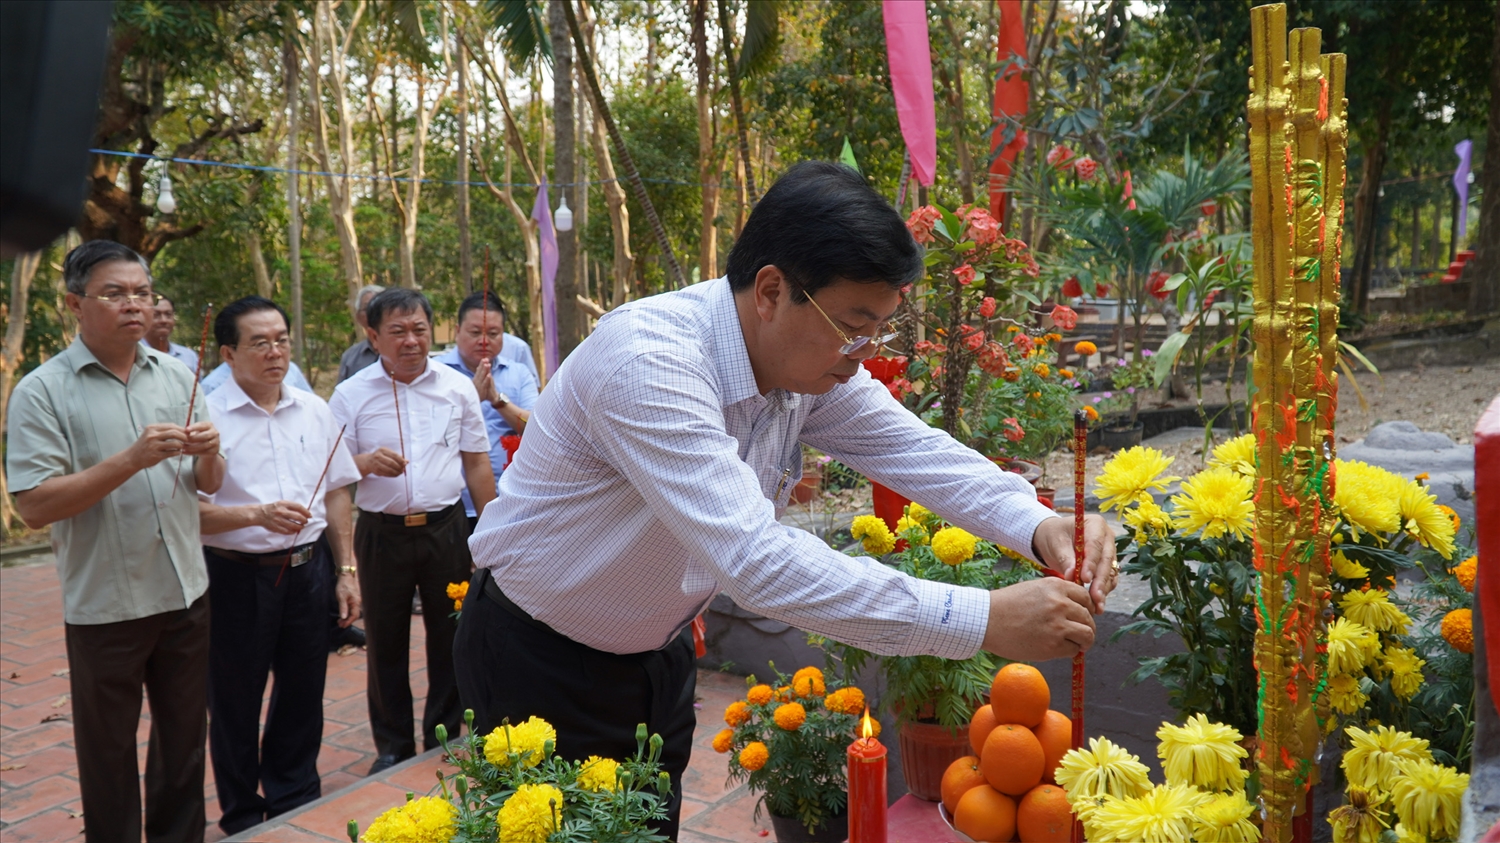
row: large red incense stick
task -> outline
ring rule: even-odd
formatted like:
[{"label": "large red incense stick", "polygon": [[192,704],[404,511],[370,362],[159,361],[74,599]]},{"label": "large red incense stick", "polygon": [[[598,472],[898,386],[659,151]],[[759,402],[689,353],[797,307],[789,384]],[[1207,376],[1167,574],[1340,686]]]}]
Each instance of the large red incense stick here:
[{"label": "large red incense stick", "polygon": [[[1075,562],[1073,576],[1075,582],[1082,584],[1082,572],[1085,562],[1085,465],[1087,449],[1087,416],[1083,410],[1077,410],[1074,417],[1074,438],[1073,442],[1074,460],[1074,540]],[[1081,650],[1073,659],[1072,678],[1072,729],[1071,744],[1074,749],[1082,749],[1084,734],[1084,698],[1085,664],[1084,655]],[[1083,843],[1083,825],[1075,819],[1072,831],[1072,843]]]},{"label": "large red incense stick", "polygon": [[[193,385],[190,397],[186,420],[184,426],[186,428],[191,426],[197,391],[202,374],[202,365],[206,350],[207,335],[210,322],[210,316],[213,306],[210,302],[206,307],[205,305]],[[174,481],[171,499],[175,499],[181,467],[185,453],[179,455],[179,460],[174,475]]]}]

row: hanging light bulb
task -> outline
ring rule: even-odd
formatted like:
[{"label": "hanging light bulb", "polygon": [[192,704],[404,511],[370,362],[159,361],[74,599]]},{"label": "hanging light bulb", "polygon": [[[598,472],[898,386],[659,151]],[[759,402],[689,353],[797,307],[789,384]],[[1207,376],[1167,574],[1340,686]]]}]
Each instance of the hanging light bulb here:
[{"label": "hanging light bulb", "polygon": [[164,172],[161,179],[156,206],[159,212],[163,214],[172,214],[178,208],[172,190],[170,175]]},{"label": "hanging light bulb", "polygon": [[556,229],[560,231],[568,231],[573,229],[573,214],[566,202],[566,197],[562,195],[560,206],[555,213],[554,220]]}]

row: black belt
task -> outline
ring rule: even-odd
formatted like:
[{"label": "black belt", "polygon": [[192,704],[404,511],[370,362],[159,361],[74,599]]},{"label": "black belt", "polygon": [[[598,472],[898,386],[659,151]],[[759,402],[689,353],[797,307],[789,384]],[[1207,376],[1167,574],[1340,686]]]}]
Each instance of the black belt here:
[{"label": "black belt", "polygon": [[461,510],[461,500],[438,511],[401,515],[361,510],[362,516],[376,517],[384,523],[408,527],[425,526],[437,524],[445,520]]},{"label": "black belt", "polygon": [[506,596],[495,581],[493,575],[485,568],[482,572],[484,579],[483,594],[491,599],[507,612],[520,621],[527,625],[555,636],[567,638],[546,624],[535,619]]},{"label": "black belt", "polygon": [[311,560],[316,543],[307,543],[285,550],[281,550],[264,553],[249,553],[208,546],[208,550],[217,555],[230,560],[258,566],[277,567],[285,566],[297,567]]}]

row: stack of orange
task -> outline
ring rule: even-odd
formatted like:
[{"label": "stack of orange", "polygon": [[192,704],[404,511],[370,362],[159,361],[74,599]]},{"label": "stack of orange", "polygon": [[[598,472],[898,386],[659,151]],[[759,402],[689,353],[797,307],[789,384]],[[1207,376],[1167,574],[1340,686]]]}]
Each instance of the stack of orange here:
[{"label": "stack of orange", "polygon": [[1054,772],[1071,743],[1071,718],[1050,708],[1050,688],[1041,673],[1029,664],[1011,663],[1002,668],[992,681],[990,703],[976,710],[970,722],[969,739],[975,754],[956,760],[945,773],[941,785],[942,802],[957,829],[977,841],[1001,843],[1018,839],[1024,843],[1068,843],[1073,817],[1063,789],[1055,784]]}]

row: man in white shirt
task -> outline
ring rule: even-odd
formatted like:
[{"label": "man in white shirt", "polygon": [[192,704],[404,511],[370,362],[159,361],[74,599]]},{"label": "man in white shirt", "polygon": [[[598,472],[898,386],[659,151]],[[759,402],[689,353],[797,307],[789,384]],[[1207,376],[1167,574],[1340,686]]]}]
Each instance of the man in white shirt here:
[{"label": "man in white shirt", "polygon": [[367,696],[377,757],[372,774],[416,754],[408,660],[412,593],[416,590],[429,610],[422,614],[426,637],[428,691],[421,725],[425,749],[438,746],[434,727],[442,722],[451,734],[458,734],[462,712],[453,673],[454,621],[444,609],[448,584],[467,581],[472,571],[461,492],[467,488],[479,512],[496,496],[485,424],[474,383],[451,368],[428,360],[433,309],[424,295],[411,289],[391,288],[373,297],[368,309],[369,336],[381,360],[338,385],[330,402],[361,474],[357,494],[360,513],[354,534],[364,608],[368,663]]},{"label": "man in white shirt", "polygon": [[199,361],[197,351],[169,340],[177,322],[174,302],[165,295],[160,295],[160,299],[152,310],[152,319],[142,343],[181,362],[197,376],[199,372]]},{"label": "man in white shirt", "polygon": [[1073,562],[1072,524],[1038,503],[1030,485],[906,411],[859,364],[878,350],[906,285],[923,277],[923,255],[898,214],[849,167],[811,161],[792,168],[761,199],[729,256],[728,276],[616,308],[561,366],[539,398],[521,452],[503,475],[497,502],[481,516],[471,543],[477,565],[455,646],[464,703],[475,711],[478,732],[534,714],[553,723],[563,755],[624,757],[634,750],[635,723],[664,736],[663,764],[673,777],[674,795],[662,833],[676,837],[680,784],[692,743],[694,667],[688,624],[722,590],[748,610],[879,653],[967,658],[982,648],[1016,660],[1070,657],[1093,643],[1093,619],[1113,584],[1114,536],[1099,516],[1089,517],[1083,587],[1052,577],[989,592],[909,578],[870,558],[850,558],[830,549],[814,535],[777,523],[801,471],[802,444],[810,445],[929,507],[956,525],[1070,574]]},{"label": "man in white shirt", "polygon": [[[215,318],[215,338],[234,376],[207,399],[227,463],[225,482],[214,495],[202,495],[199,504],[212,615],[209,670],[210,747],[223,830],[229,836],[317,799],[322,794],[317,765],[323,726],[322,702],[328,652],[326,606],[336,598],[344,627],[358,618],[360,603],[353,553],[350,487],[360,476],[326,402],[315,395],[286,385],[291,343],[286,314],[277,304],[256,295],[226,305]],[[268,673],[276,674],[263,737],[258,726]],[[329,546],[338,563],[337,585],[327,553]]]}]

